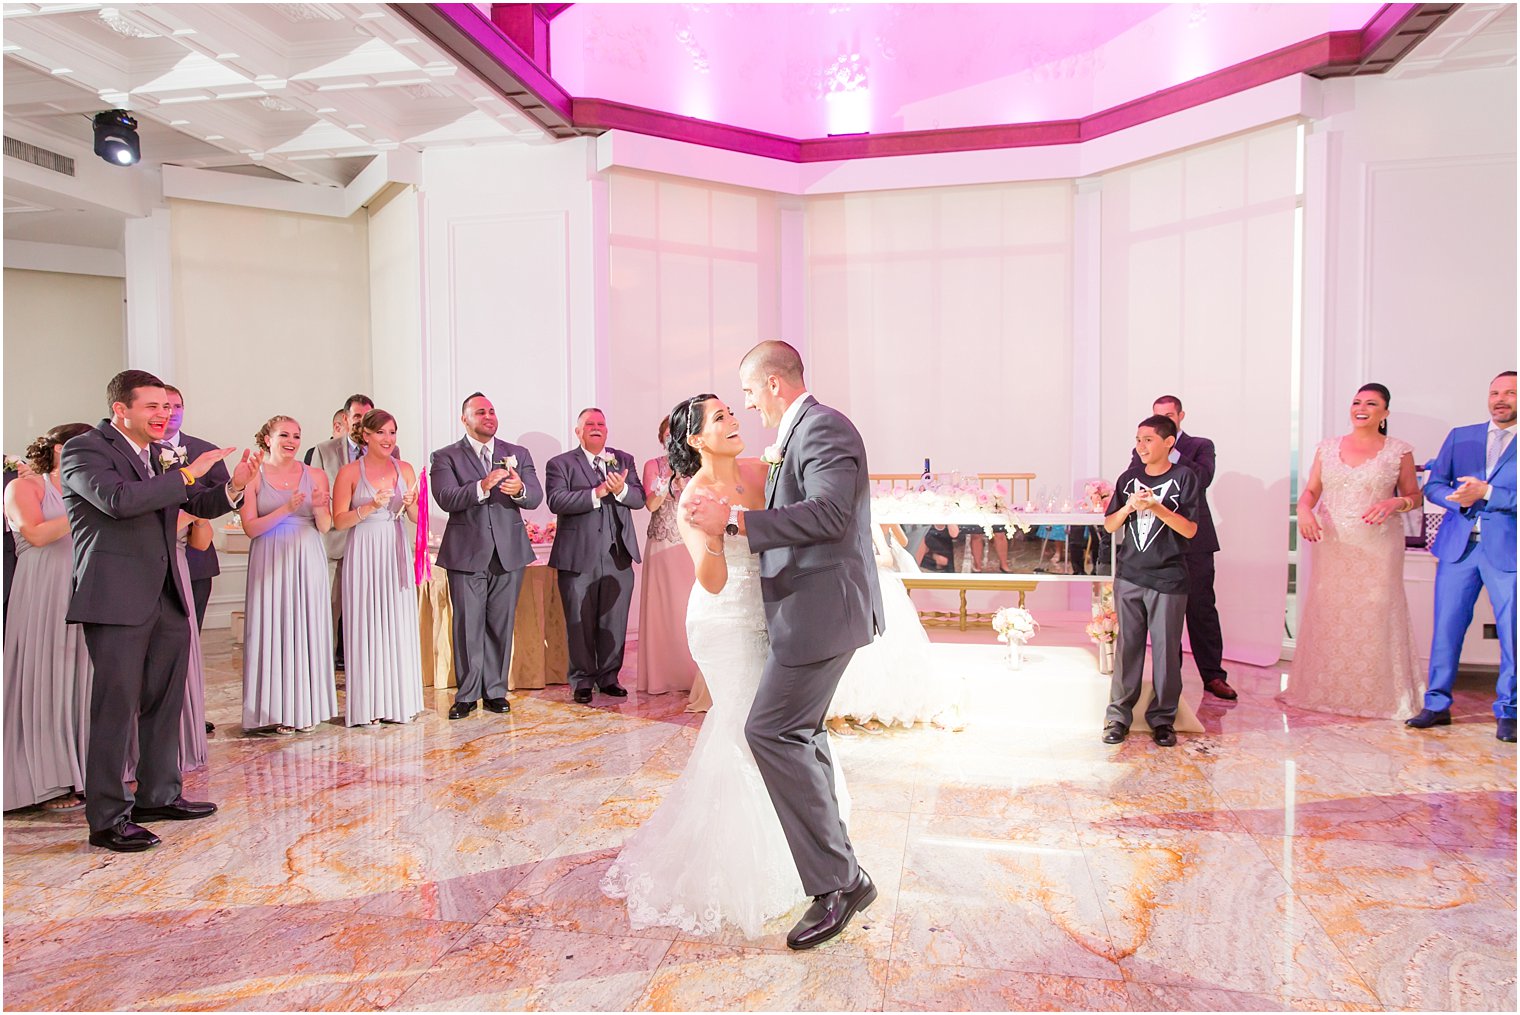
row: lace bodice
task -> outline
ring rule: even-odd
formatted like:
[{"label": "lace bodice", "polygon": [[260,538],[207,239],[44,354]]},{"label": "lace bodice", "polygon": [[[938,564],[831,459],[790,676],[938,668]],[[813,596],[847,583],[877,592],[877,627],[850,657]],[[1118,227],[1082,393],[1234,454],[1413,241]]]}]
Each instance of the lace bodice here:
[{"label": "lace bodice", "polygon": [[1326,533],[1349,543],[1369,543],[1379,540],[1402,539],[1402,515],[1393,515],[1379,527],[1362,522],[1362,516],[1374,503],[1396,495],[1400,464],[1403,454],[1412,453],[1411,444],[1394,437],[1386,438],[1384,446],[1375,456],[1354,467],[1346,464],[1340,455],[1341,437],[1331,437],[1318,445],[1322,493],[1314,511]]},{"label": "lace bodice", "polygon": [[659,475],[667,484],[667,496],[659,508],[652,513],[648,527],[646,544],[651,545],[656,543],[673,544],[682,542],[678,528],[679,498],[682,482],[680,478],[674,476],[666,458],[657,460],[657,470]]}]

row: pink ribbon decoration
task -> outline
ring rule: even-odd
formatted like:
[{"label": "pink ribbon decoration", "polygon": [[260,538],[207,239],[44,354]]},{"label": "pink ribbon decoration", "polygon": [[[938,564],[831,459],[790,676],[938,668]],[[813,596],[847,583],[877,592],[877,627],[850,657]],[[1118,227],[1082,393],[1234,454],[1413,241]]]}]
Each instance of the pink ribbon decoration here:
[{"label": "pink ribbon decoration", "polygon": [[431,563],[428,553],[429,531],[429,504],[426,472],[422,472],[418,478],[419,489],[417,502],[418,512],[416,528],[416,541],[414,558],[415,585],[421,586],[429,580],[431,575]]}]

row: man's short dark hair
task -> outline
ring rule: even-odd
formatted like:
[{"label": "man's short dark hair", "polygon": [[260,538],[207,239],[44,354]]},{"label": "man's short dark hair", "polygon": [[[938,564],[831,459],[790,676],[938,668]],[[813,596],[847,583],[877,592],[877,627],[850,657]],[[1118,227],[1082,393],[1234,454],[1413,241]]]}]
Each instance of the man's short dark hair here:
[{"label": "man's short dark hair", "polygon": [[1162,439],[1171,438],[1176,439],[1177,429],[1175,424],[1168,416],[1157,414],[1147,417],[1137,425],[1143,428],[1152,428]]},{"label": "man's short dark hair", "polygon": [[1517,376],[1516,370],[1508,370],[1496,375],[1495,379],[1496,379],[1508,376],[1513,377]]},{"label": "man's short dark hair", "polygon": [[476,391],[466,397],[461,404],[461,416],[467,411],[468,402],[476,398],[485,398],[483,392]]},{"label": "man's short dark hair", "polygon": [[353,407],[356,403],[367,405],[374,407],[375,403],[373,399],[366,394],[360,393],[349,395],[349,397],[344,404],[344,410],[345,414],[351,412]]},{"label": "man's short dark hair", "polygon": [[1179,398],[1174,395],[1167,394],[1157,397],[1153,402],[1153,406],[1164,404],[1171,404],[1175,406],[1175,411],[1179,412],[1183,412],[1183,406]]},{"label": "man's short dark hair", "polygon": [[163,386],[166,392],[180,397],[181,401],[184,402],[184,397],[182,391],[174,385],[166,383]]},{"label": "man's short dark hair", "polygon": [[165,388],[164,381],[147,371],[130,369],[116,374],[108,383],[106,394],[108,407],[120,403],[129,407],[133,404],[135,390],[144,387]]}]

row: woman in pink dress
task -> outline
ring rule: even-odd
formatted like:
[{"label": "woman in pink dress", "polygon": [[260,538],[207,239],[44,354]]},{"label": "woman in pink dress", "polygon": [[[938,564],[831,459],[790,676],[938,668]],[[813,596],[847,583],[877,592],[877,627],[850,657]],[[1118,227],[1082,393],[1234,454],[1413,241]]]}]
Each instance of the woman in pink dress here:
[{"label": "woman in pink dress", "polygon": [[1424,673],[1416,666],[1412,629],[1403,583],[1404,533],[1400,515],[1420,505],[1411,445],[1386,435],[1390,392],[1378,383],[1360,388],[1351,405],[1351,432],[1320,442],[1298,505],[1299,533],[1311,563],[1289,684],[1280,698],[1286,703],[1303,709],[1374,718],[1399,718],[1418,710],[1424,694]]},{"label": "woman in pink dress", "polygon": [[[677,529],[677,504],[684,481],[674,476],[666,454],[645,462],[642,475],[648,508],[651,513],[643,559],[636,683],[636,690],[654,695],[675,691],[690,692],[702,677],[691,656],[686,639],[686,610],[695,578],[694,566]],[[668,438],[670,427],[668,415],[659,426],[659,437],[662,448]],[[705,685],[700,685],[705,698]]]}]

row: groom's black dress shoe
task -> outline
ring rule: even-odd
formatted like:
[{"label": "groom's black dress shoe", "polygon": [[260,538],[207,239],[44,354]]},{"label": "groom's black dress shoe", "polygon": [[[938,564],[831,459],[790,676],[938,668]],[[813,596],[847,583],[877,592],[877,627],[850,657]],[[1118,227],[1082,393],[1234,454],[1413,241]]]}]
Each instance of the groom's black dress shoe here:
[{"label": "groom's black dress shoe", "polygon": [[1497,718],[1496,739],[1509,743],[1515,743],[1517,738],[1516,718]]},{"label": "groom's black dress shoe", "polygon": [[1163,747],[1171,747],[1176,745],[1177,741],[1173,725],[1167,724],[1159,724],[1152,729],[1153,740],[1156,744]]},{"label": "groom's black dress shoe", "polygon": [[582,704],[589,704],[592,699],[592,692],[590,688],[579,688],[573,691],[573,698],[574,702]]},{"label": "groom's black dress shoe", "polygon": [[498,714],[510,712],[510,702],[505,698],[492,698],[488,697],[483,700],[483,707],[487,710]]},{"label": "groom's black dress shoe", "polygon": [[877,897],[877,889],[865,871],[860,868],[857,878],[851,887],[816,896],[802,919],[787,936],[787,946],[794,950],[810,949],[831,939],[841,933],[855,913],[866,909]]},{"label": "groom's black dress shoe", "polygon": [[105,848],[118,852],[134,852],[146,850],[159,844],[161,840],[152,832],[123,818],[110,828],[102,831],[90,831],[88,840],[91,845]]},{"label": "groom's black dress shoe", "polygon": [[1128,727],[1118,721],[1108,722],[1105,728],[1102,739],[1105,744],[1119,744],[1125,740],[1129,732]]},{"label": "groom's black dress shoe", "polygon": [[450,708],[448,712],[448,718],[451,720],[458,720],[466,717],[477,708],[477,704],[474,700],[466,702],[455,702]]},{"label": "groom's black dress shoe", "polygon": [[191,820],[207,817],[215,813],[218,808],[215,803],[189,801],[182,796],[165,805],[159,806],[134,806],[131,817],[136,822],[159,820]]},{"label": "groom's black dress shoe", "polygon": [[1452,725],[1451,715],[1449,710],[1436,711],[1428,709],[1422,709],[1418,714],[1405,721],[1406,726],[1419,729],[1423,729],[1441,725]]},{"label": "groom's black dress shoe", "polygon": [[626,697],[628,694],[627,690],[618,684],[613,684],[599,689],[603,694],[615,697]]}]

